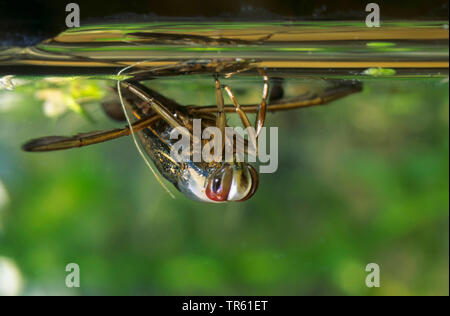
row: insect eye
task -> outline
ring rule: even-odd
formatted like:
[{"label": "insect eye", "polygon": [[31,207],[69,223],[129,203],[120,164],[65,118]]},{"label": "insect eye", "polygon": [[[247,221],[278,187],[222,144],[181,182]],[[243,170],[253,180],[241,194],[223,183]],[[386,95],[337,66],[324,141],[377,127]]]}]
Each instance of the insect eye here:
[{"label": "insect eye", "polygon": [[212,183],[213,181],[212,186],[212,191],[217,192],[221,189],[222,179],[217,177],[214,177]]},{"label": "insect eye", "polygon": [[241,202],[242,202],[247,200],[251,198],[256,192],[258,188],[259,184],[259,176],[256,170],[250,165],[248,165],[248,168],[252,179],[251,186],[250,190],[246,196],[246,197],[241,200],[238,201]]},{"label": "insect eye", "polygon": [[232,182],[232,168],[229,166],[224,166],[215,173],[212,176],[208,181],[205,192],[208,198],[211,200],[218,202],[226,201],[228,197],[231,188]]}]

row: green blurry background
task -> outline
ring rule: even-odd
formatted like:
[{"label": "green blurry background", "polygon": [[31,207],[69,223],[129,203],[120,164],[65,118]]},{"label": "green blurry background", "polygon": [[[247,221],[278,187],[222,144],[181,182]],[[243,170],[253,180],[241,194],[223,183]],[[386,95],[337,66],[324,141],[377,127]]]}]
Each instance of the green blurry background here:
[{"label": "green blurry background", "polygon": [[[124,124],[112,122],[104,115],[99,105],[100,99],[111,94],[104,88],[115,84],[111,81],[65,78],[39,80],[32,78],[17,78],[15,91],[0,90],[0,281],[0,294],[132,295],[308,295],[449,295],[448,235],[449,193],[449,98],[448,79],[372,79],[364,81],[364,92],[337,101],[331,105],[268,115],[268,126],[279,126],[279,168],[276,173],[261,175],[259,192],[248,202],[213,205],[192,202],[177,192],[174,200],[160,187],[137,153],[130,137],[80,149],[50,153],[31,154],[22,152],[19,147],[28,139],[48,135],[69,135]],[[185,104],[211,104],[215,102],[212,79],[186,78],[150,82],[151,86]],[[261,81],[235,78],[228,83],[235,87],[242,103],[258,100],[261,92]],[[367,289],[365,266],[373,261],[381,266],[381,288]],[[73,262],[81,267],[81,288],[69,289],[65,287],[66,265]],[[286,92],[295,91],[298,82],[287,81]]]}]

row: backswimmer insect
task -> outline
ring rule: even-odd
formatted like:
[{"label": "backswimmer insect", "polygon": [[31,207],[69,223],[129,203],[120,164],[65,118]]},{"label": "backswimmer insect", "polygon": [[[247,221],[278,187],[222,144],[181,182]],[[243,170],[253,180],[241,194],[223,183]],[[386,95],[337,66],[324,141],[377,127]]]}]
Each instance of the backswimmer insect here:
[{"label": "backswimmer insect", "polygon": [[[193,119],[201,119],[203,129],[215,125],[222,133],[227,126],[226,113],[237,113],[244,127],[252,127],[246,113],[257,113],[254,125],[255,137],[258,138],[264,125],[267,112],[282,111],[324,104],[362,90],[361,82],[352,80],[330,80],[331,84],[321,93],[306,93],[289,100],[280,100],[276,97],[270,98],[270,80],[265,70],[256,67],[253,62],[241,59],[209,59],[184,61],[177,64],[154,68],[138,67],[127,74],[132,78],[118,83],[117,94],[124,106],[134,114],[135,121],[124,128],[78,134],[70,137],[52,136],[33,139],[22,146],[23,150],[30,152],[41,152],[68,149],[100,143],[136,133],[139,137],[144,149],[162,176],[170,182],[187,197],[197,201],[215,203],[231,201],[245,201],[252,197],[258,189],[259,175],[253,166],[246,162],[231,161],[211,162],[196,162],[186,157],[181,161],[175,161],[169,154],[174,141],[169,136],[174,128],[184,127],[189,131],[192,143]],[[213,74],[216,97],[216,106],[183,106],[140,83],[144,80],[164,76],[206,73]],[[229,86],[222,86],[219,78],[221,74],[227,77],[248,70],[257,70],[264,80],[261,102],[255,105],[240,105],[237,99]],[[234,105],[224,105],[223,90],[227,93]],[[272,95],[281,95],[279,91]]]}]

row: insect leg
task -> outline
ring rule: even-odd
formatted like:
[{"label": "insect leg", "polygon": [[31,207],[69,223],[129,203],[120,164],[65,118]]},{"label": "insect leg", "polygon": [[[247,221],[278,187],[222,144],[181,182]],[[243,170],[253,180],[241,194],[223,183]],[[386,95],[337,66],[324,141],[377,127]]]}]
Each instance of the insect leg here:
[{"label": "insect leg", "polygon": [[[131,134],[131,130],[129,126],[122,129],[116,129],[78,134],[70,137],[58,136],[51,136],[39,138],[31,140],[22,146],[22,150],[30,152],[40,152],[61,150],[86,146],[103,142],[129,135]],[[136,121],[133,125],[133,131],[139,131],[145,129],[153,122],[160,118],[156,115]]]},{"label": "insect leg", "polygon": [[120,85],[125,88],[132,93],[137,96],[142,100],[146,102],[152,106],[153,110],[157,113],[168,123],[173,127],[181,127],[182,125],[173,115],[166,107],[157,100],[151,97],[141,88],[129,82],[123,81]]},{"label": "insect leg", "polygon": [[259,69],[260,74],[263,76],[264,82],[263,92],[262,96],[262,100],[257,109],[257,114],[255,124],[256,136],[258,137],[264,124],[267,110],[267,101],[269,90],[269,79],[264,69]]},{"label": "insect leg", "polygon": [[254,147],[257,148],[257,136],[253,129],[247,116],[245,112],[245,111],[242,110],[241,106],[232,92],[229,86],[225,85],[224,88],[225,90],[228,94],[234,105],[236,113],[238,113],[243,124],[247,130],[249,135],[250,140]]},{"label": "insect leg", "polygon": [[163,119],[174,128],[178,128],[179,132],[190,139],[194,141],[200,141],[185,127],[183,123],[178,120],[165,106],[156,99],[151,97],[142,87],[126,81],[121,81],[121,87],[123,87],[144,101],[151,105],[152,109]]},{"label": "insect leg", "polygon": [[[267,105],[267,111],[272,112],[289,110],[327,104],[333,101],[344,97],[348,95],[362,91],[362,82],[352,80],[338,81],[335,85],[327,89],[321,94],[307,94],[284,101],[270,104]],[[217,105],[209,105],[211,106],[193,107],[195,106],[187,107],[188,111],[193,115],[209,113],[217,111]],[[242,111],[249,113],[256,113],[259,105],[253,104],[241,105]],[[226,105],[224,109],[225,113],[231,113],[236,112],[235,107]]]},{"label": "insect leg", "polygon": [[[162,104],[170,111],[177,108],[181,106],[180,104],[169,98],[146,86],[145,86],[138,82],[134,81],[127,81],[134,86],[145,92],[148,97],[158,100],[158,102]],[[151,110],[152,106],[148,103],[129,91],[123,91],[122,94],[124,101],[128,101],[127,105],[132,109],[136,108],[137,109],[144,114],[146,114]],[[116,89],[113,90],[117,93]]]},{"label": "insect leg", "polygon": [[222,88],[217,74],[215,74],[215,89],[216,93],[217,111],[216,127],[220,129],[222,137],[222,149],[224,149],[225,145],[225,134],[226,120],[226,116],[224,110],[224,101],[222,92]]},{"label": "insect leg", "polygon": [[228,85],[225,85],[224,88],[225,90],[228,94],[234,105],[235,112],[239,115],[242,122],[245,127],[246,128],[252,127],[251,126],[250,122],[246,114],[242,109],[241,106],[237,100],[235,96]]}]

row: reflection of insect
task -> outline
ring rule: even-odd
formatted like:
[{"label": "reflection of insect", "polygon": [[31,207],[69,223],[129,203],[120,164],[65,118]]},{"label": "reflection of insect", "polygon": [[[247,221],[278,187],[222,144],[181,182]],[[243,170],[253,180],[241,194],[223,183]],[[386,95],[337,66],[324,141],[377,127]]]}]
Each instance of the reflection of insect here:
[{"label": "reflection of insect", "polygon": [[[176,127],[186,127],[192,137],[193,119],[202,118],[202,128],[213,126],[219,128],[223,136],[226,125],[226,113],[237,113],[245,127],[251,127],[246,113],[256,113],[255,131],[257,139],[264,124],[267,111],[279,111],[324,104],[361,90],[361,84],[356,81],[335,80],[320,94],[308,93],[287,101],[275,101],[268,105],[269,79],[264,70],[258,69],[264,80],[263,96],[259,105],[240,105],[229,87],[220,85],[218,73],[232,74],[253,68],[250,63],[242,60],[204,60],[195,62],[191,61],[156,69],[139,69],[132,72],[133,80],[122,81],[120,85],[124,103],[134,114],[136,120],[132,125],[132,131],[137,132],[146,151],[157,167],[161,174],[190,199],[209,202],[243,201],[248,199],[256,192],[258,184],[258,173],[250,164],[243,162],[196,162],[186,159],[181,162],[175,161],[169,154],[174,140],[170,139],[170,132]],[[137,81],[155,76],[179,74],[181,73],[214,73],[217,105],[211,106],[183,106],[168,98],[142,85]],[[79,134],[71,137],[52,136],[31,140],[23,146],[24,151],[40,152],[66,149],[94,144],[132,134],[131,128],[127,128]],[[224,105],[222,89],[226,91],[234,105]]]}]

